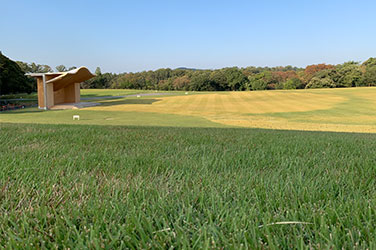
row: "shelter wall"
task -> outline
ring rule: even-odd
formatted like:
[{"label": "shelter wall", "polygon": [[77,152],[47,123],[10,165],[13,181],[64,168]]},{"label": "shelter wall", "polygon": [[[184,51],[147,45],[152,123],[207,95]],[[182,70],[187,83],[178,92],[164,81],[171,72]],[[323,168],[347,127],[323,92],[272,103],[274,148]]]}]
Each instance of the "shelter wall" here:
[{"label": "shelter wall", "polygon": [[54,104],[71,103],[79,103],[80,101],[80,84],[78,83],[72,83],[74,84],[70,84],[63,88],[57,89],[59,90],[54,91],[54,100],[55,100]]},{"label": "shelter wall", "polygon": [[50,108],[55,105],[54,96],[53,86],[49,84],[46,84],[47,100],[47,108]]}]

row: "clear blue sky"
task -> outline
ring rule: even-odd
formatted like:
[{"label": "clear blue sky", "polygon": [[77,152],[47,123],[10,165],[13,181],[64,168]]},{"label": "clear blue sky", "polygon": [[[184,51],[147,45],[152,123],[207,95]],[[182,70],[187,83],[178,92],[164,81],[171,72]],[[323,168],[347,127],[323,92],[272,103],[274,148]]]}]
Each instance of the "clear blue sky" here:
[{"label": "clear blue sky", "polygon": [[218,0],[158,1],[154,0],[114,1],[78,1],[0,0],[0,50],[11,59],[54,66],[61,64],[68,66],[78,66],[85,65],[94,70],[96,66],[100,66],[103,72],[124,72],[148,70],[166,67],[174,68],[182,66],[197,68],[218,68],[230,66],[271,66],[286,65],[303,66],[322,62],[336,64],[351,60],[362,61],[376,55],[376,1],[360,0],[294,0],[278,1],[274,0],[256,1]]}]

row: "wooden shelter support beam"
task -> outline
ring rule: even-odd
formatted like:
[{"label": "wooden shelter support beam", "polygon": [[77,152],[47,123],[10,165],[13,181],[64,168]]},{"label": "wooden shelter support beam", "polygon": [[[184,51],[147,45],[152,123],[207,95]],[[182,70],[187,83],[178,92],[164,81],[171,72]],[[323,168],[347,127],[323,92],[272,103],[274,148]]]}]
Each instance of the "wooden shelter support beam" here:
[{"label": "wooden shelter support beam", "polygon": [[74,88],[75,86],[75,93],[74,91],[75,95],[75,99],[74,97],[75,101],[73,102],[78,103],[80,103],[80,83],[75,83]]},{"label": "wooden shelter support beam", "polygon": [[41,109],[45,109],[44,95],[44,91],[43,78],[41,77],[37,77],[37,83],[38,99],[38,108]]}]

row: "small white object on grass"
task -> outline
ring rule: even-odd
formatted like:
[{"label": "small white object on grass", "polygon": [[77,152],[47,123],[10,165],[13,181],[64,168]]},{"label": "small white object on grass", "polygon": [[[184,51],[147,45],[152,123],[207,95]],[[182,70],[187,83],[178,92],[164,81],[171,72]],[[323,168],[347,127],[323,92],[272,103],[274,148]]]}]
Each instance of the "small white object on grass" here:
[{"label": "small white object on grass", "polygon": [[73,120],[80,120],[80,116],[78,115],[73,115]]},{"label": "small white object on grass", "polygon": [[189,92],[185,92],[186,96],[188,93]]},{"label": "small white object on grass", "polygon": [[142,96],[138,95],[137,95],[138,98]]},{"label": "small white object on grass", "polygon": [[283,225],[298,224],[314,224],[309,222],[293,221],[284,221],[280,222],[271,223],[264,225],[260,225],[259,228],[267,226],[278,225]]}]

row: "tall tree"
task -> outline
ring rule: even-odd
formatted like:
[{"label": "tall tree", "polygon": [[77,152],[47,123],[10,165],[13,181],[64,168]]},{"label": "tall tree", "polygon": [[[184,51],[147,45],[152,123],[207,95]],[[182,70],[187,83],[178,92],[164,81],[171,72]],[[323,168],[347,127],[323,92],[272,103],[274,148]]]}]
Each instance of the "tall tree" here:
[{"label": "tall tree", "polygon": [[370,58],[363,63],[362,66],[368,67],[375,66],[376,66],[376,58],[370,57],[372,58]]},{"label": "tall tree", "polygon": [[351,61],[343,64],[337,65],[336,67],[339,77],[337,84],[337,87],[352,87],[359,86],[361,85],[362,75],[361,69],[359,63]]},{"label": "tall tree", "polygon": [[95,71],[95,74],[98,76],[102,74],[101,71],[100,67],[97,67]]}]

